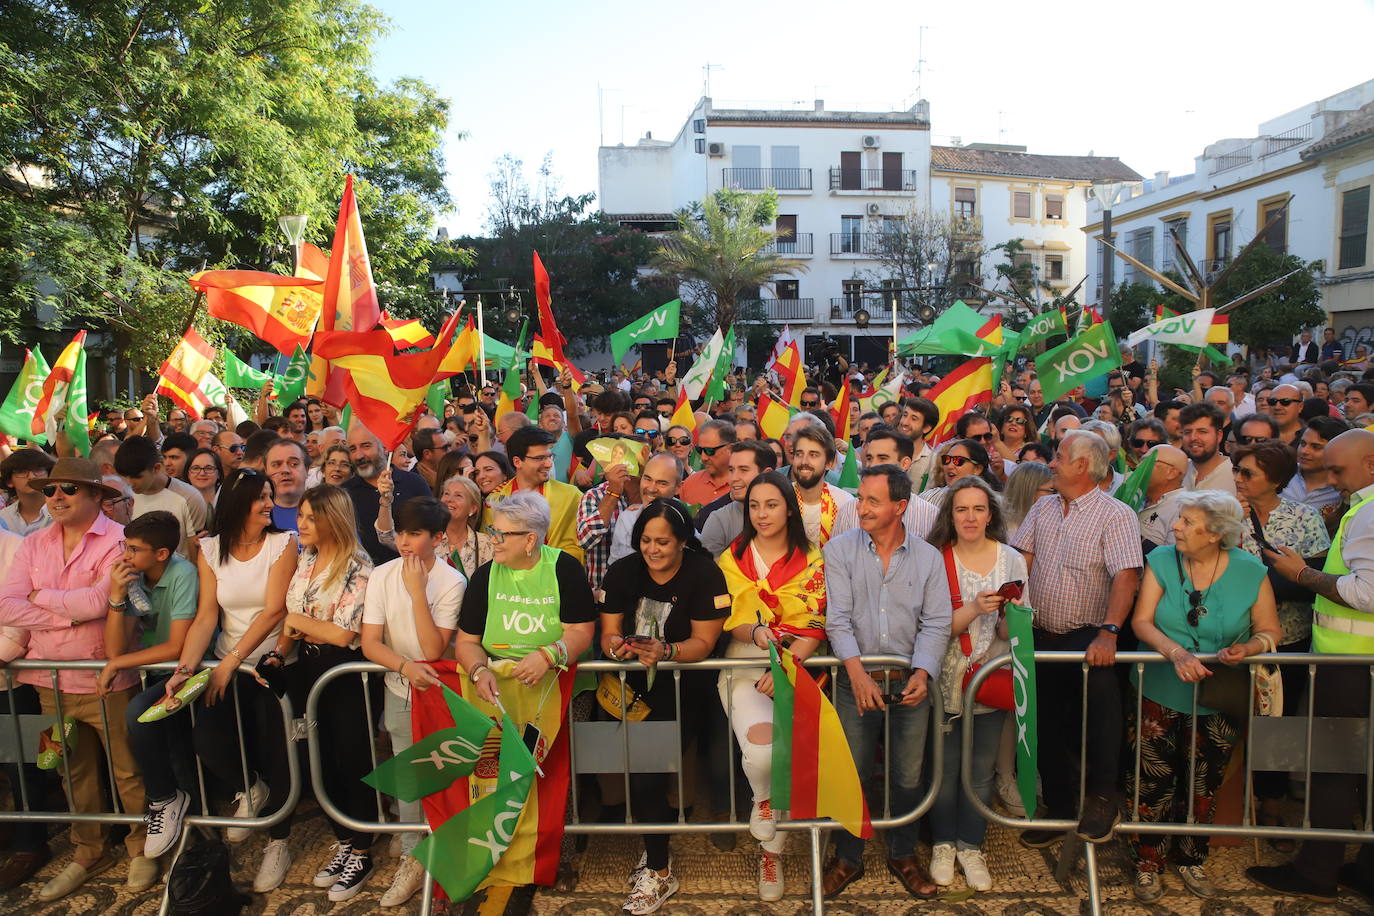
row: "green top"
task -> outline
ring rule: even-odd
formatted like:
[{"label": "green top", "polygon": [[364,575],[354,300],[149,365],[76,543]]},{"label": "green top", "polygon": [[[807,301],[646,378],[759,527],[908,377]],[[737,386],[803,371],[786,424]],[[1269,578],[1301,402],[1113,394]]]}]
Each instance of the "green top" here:
[{"label": "green top", "polygon": [[141,617],[139,638],[142,648],[149,648],[165,642],[169,639],[171,620],[193,619],[197,609],[199,589],[198,573],[195,565],[177,554],[173,554],[162,576],[150,591],[142,575],[130,585],[130,589],[139,588],[145,590],[151,609],[151,613],[139,614],[135,607],[135,601],[131,600],[125,608],[125,614]]},{"label": "green top", "polygon": [[[1160,546],[1151,551],[1145,558],[1149,569],[1164,591],[1155,611],[1155,625],[1170,638],[1189,651],[1197,653],[1214,653],[1248,637],[1252,628],[1250,612],[1266,575],[1265,567],[1259,560],[1240,548],[1227,549],[1228,565],[1214,584],[1205,589],[1202,604],[1207,611],[1193,628],[1188,621],[1190,606],[1188,595],[1193,589],[1187,563],[1183,564],[1185,582],[1180,582],[1177,548]],[[1144,696],[1174,711],[1192,714],[1193,685],[1179,680],[1172,663],[1156,663],[1144,665]],[[1214,714],[1217,710],[1198,705],[1198,715]],[[1131,670],[1132,683],[1136,683],[1137,674],[1134,665]]]},{"label": "green top", "polygon": [[547,545],[541,545],[539,558],[531,569],[519,570],[494,562],[489,564],[488,603],[482,643],[490,657],[520,659],[537,647],[551,644],[562,638],[563,628],[560,616],[560,592],[556,571],[557,561],[561,551]]}]

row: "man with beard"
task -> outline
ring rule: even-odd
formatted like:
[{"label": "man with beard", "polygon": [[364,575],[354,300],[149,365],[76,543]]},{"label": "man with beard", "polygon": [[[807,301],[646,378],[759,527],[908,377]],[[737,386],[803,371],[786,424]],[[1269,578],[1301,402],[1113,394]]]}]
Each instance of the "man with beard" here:
[{"label": "man with beard", "polygon": [[[379,542],[375,528],[380,504],[378,488],[380,475],[389,465],[389,458],[376,436],[359,422],[355,421],[348,432],[347,444],[357,472],[341,485],[353,501],[361,543],[376,566],[397,558],[400,554]],[[411,472],[393,468],[391,474],[393,484],[392,511],[400,504],[414,497],[432,496],[432,491],[420,476]]]},{"label": "man with beard", "polygon": [[1220,452],[1226,415],[1214,404],[1203,402],[1189,405],[1180,412],[1179,417],[1183,435],[1182,448],[1191,460],[1183,481],[1184,490],[1221,490],[1236,496],[1231,460]]},{"label": "man with beard", "polygon": [[912,439],[914,450],[911,462],[906,468],[913,485],[913,495],[917,495],[932,484],[931,463],[935,454],[924,437],[939,423],[939,408],[927,398],[910,398],[903,402],[897,426],[900,432]]},{"label": "man with beard", "polygon": [[854,501],[855,497],[826,481],[826,472],[836,456],[836,448],[833,436],[822,426],[806,425],[796,430],[794,434],[790,475],[800,506],[808,538],[818,547],[823,547],[835,532],[835,524],[841,509],[846,505]]},{"label": "man with beard", "polygon": [[515,430],[506,441],[506,449],[516,474],[488,496],[482,524],[492,524],[493,511],[503,499],[517,491],[534,490],[549,503],[551,519],[544,543],[570,554],[581,564],[584,560],[584,552],[577,535],[577,516],[583,493],[575,486],[552,479],[554,436],[534,425],[525,425]]}]

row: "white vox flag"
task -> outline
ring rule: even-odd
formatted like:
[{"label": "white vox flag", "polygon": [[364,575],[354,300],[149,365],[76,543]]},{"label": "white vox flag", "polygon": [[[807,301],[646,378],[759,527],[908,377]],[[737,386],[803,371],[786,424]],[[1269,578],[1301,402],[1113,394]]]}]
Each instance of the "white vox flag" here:
[{"label": "white vox flag", "polygon": [[1130,334],[1126,339],[1127,345],[1134,346],[1147,340],[1162,344],[1181,345],[1201,348],[1207,346],[1209,333],[1216,309],[1205,309],[1181,314],[1155,322]]}]

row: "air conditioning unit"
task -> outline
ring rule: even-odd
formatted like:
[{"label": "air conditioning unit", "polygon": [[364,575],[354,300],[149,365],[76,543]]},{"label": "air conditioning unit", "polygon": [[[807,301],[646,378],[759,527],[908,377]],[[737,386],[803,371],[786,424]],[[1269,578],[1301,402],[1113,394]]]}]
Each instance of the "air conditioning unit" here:
[{"label": "air conditioning unit", "polygon": [[708,156],[715,157],[724,157],[726,154],[725,144],[722,142],[708,142],[707,149]]},{"label": "air conditioning unit", "polygon": [[869,203],[866,210],[868,217],[877,217],[881,215],[881,206],[877,203]]},{"label": "air conditioning unit", "polygon": [[861,144],[864,149],[874,149],[878,148],[880,144],[878,135],[863,135],[861,138]]}]

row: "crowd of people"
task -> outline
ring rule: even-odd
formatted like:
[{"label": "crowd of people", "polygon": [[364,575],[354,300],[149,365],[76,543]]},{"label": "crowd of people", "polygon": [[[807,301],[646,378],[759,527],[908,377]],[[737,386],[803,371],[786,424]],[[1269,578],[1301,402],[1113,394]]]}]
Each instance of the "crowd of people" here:
[{"label": "crowd of people", "polygon": [[[586,786],[603,816],[666,824],[695,803],[720,821],[745,820],[758,848],[758,897],[780,900],[785,833],[771,801],[774,708],[769,646],[837,656],[833,702],[869,799],[884,797],[876,775],[885,769],[893,812],[912,810],[926,789],[933,729],[971,718],[971,792],[1018,814],[1073,820],[1085,841],[1108,842],[1127,805],[1132,819],[1174,822],[1182,806],[1209,823],[1229,760],[1243,749],[1246,716],[1207,705],[1206,685],[1262,651],[1374,655],[1373,370],[1269,361],[1195,373],[1192,391],[1161,392],[1158,371],[1127,354],[1095,398],[1080,389],[1047,403],[1032,369],[1011,367],[992,398],[959,417],[953,439],[929,441],[941,419],[931,372],[913,370],[899,399],[861,407],[875,375],[861,365],[806,391],[780,438],[764,437],[754,401],[779,385],[769,373],[732,372],[723,397],[676,425],[677,368],[576,387],[566,371],[548,387],[536,372],[530,408],[497,415],[494,385],[461,386],[439,416],[422,414],[410,439],[388,452],[374,433],[312,399],[273,411],[267,390],[253,419],[231,427],[218,406],[198,420],[149,399],[100,416],[88,458],[11,443],[0,461],[0,659],[105,660],[103,671],[19,672],[4,708],[54,719],[43,745],[73,812],[107,811],[101,751],[121,808],[147,815],[125,838],[128,887],[151,888],[189,813],[228,804],[241,819],[279,810],[287,802],[289,742],[275,697],[288,693],[296,707],[330,667],[364,658],[389,669],[385,679],[334,678],[319,706],[328,795],[354,820],[380,820],[363,717],[370,708],[395,753],[413,744],[409,693],[440,683],[433,661],[453,658],[481,697],[493,703],[506,683],[537,689],[581,658],[621,659],[641,668],[574,709],[576,717],[676,723],[691,778],[683,788],[661,772],[598,780]],[[940,788],[927,818],[931,851],[919,850],[920,822],[886,831],[886,867],[913,898],[931,898],[958,878],[978,892],[994,887],[983,849],[987,824],[960,785],[961,743],[945,739]],[[1038,663],[1040,807],[1025,811],[1015,787],[1014,720],[1001,698],[963,695],[965,673],[1008,651],[1007,600],[1033,608],[1036,649],[1083,652],[1088,666]],[[1339,843],[1308,841],[1290,865],[1249,869],[1253,880],[1282,893],[1332,900],[1343,883],[1374,897],[1374,846],[1347,867]],[[1196,896],[1215,897],[1205,836],[1134,836],[1134,896],[1158,901],[1170,875]],[[1368,717],[1367,671],[1356,667],[1283,667],[1285,707],[1335,717]],[[334,902],[351,899],[370,880],[378,837],[337,825],[313,882]],[[670,834],[652,833],[629,871],[628,913],[653,913],[678,889]],[[72,825],[73,859],[37,891],[42,901],[59,899],[114,863],[102,824]],[[1349,828],[1360,776],[1324,773],[1305,787],[1312,826]],[[0,878],[3,889],[32,880],[51,858],[45,825],[19,821]],[[253,885],[262,894],[280,886],[293,860],[290,813],[271,827]],[[821,881],[833,897],[864,873],[864,840],[839,829]],[[426,880],[407,832],[382,907],[403,905]],[[1259,823],[1281,825],[1288,774],[1256,773]],[[202,662],[213,666],[196,714],[141,721],[154,706],[174,710]],[[609,435],[643,450],[643,462],[600,466],[586,446]],[[1163,656],[1140,673],[1115,664],[1117,651],[1141,646]],[[7,764],[6,776],[36,794],[46,783],[33,763]],[[1112,495],[1147,460],[1139,510]],[[758,667],[693,672],[690,664],[715,656],[755,659]],[[838,485],[850,449],[862,467],[855,492]],[[1063,834],[1026,829],[1023,844],[1048,847]],[[139,666],[176,661],[175,671],[139,681]],[[852,389],[837,440],[838,384]],[[420,820],[420,804],[402,801],[391,817]],[[660,661],[686,664],[680,679],[654,674]],[[903,666],[874,668],[864,656],[901,656]]]}]

